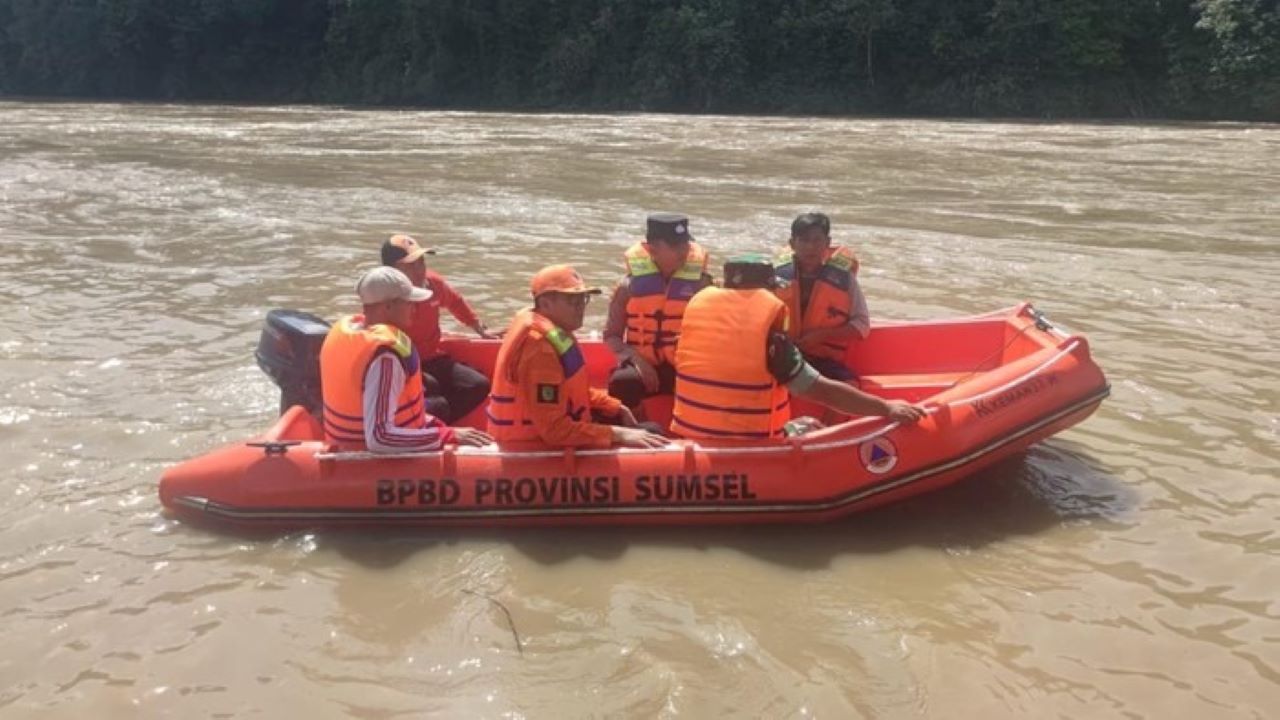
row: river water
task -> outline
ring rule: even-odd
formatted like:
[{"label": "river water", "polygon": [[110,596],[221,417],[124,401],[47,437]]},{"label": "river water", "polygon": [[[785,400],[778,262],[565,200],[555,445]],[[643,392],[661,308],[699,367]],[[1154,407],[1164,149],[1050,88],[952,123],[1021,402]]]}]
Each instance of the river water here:
[{"label": "river water", "polygon": [[[8,718],[251,717],[991,717],[1266,718],[1280,713],[1280,378],[1280,289],[1280,127],[1243,125],[1152,125],[652,116],[507,115],[289,108],[0,103],[0,445],[6,468],[0,484],[0,716]],[[327,533],[241,538],[182,525],[162,514],[154,490],[165,466],[262,430],[273,418],[278,396],[251,356],[265,310],[291,306],[331,316],[353,310],[352,283],[390,232],[411,232],[441,251],[432,261],[497,326],[522,304],[533,267],[572,259],[594,283],[612,283],[648,209],[683,210],[714,254],[776,247],[795,214],[814,207],[832,214],[836,239],[857,249],[873,318],[920,319],[983,312],[1031,299],[1054,320],[1088,335],[1115,394],[1088,422],[950,490],[830,525],[803,528]],[[593,305],[587,327],[601,326],[603,304]]]}]

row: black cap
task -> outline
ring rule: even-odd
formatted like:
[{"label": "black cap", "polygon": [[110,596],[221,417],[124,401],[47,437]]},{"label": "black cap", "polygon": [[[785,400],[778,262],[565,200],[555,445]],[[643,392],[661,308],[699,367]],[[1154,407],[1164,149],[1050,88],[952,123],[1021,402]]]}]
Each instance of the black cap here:
[{"label": "black cap", "polygon": [[650,241],[656,240],[671,243],[679,243],[688,242],[693,239],[689,231],[689,221],[686,215],[675,213],[652,213],[647,218],[647,224],[646,239]]},{"label": "black cap", "polygon": [[724,287],[728,289],[772,289],[778,285],[773,264],[767,257],[761,254],[743,254],[730,257],[724,265]]}]

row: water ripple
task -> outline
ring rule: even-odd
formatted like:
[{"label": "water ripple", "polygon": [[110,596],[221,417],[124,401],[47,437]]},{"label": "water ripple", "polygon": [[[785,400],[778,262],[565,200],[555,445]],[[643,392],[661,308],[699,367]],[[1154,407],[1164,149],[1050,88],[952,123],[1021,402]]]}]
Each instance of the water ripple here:
[{"label": "water ripple", "polygon": [[[0,701],[6,715],[185,716],[654,716],[885,717],[927,715],[1037,716],[1267,717],[1280,700],[1275,606],[1280,416],[1279,348],[1280,266],[1280,130],[1247,124],[1163,125],[362,111],[329,108],[0,103],[0,294],[10,318],[0,329],[0,448],[11,470],[0,486],[0,611],[7,628]],[[215,536],[160,515],[153,486],[164,465],[259,431],[273,415],[277,397],[250,357],[266,309],[288,305],[332,317],[355,309],[350,286],[386,234],[410,231],[441,250],[432,260],[494,326],[524,305],[532,267],[571,258],[593,282],[611,283],[648,210],[683,210],[715,257],[781,247],[794,214],[816,207],[831,213],[836,240],[854,245],[874,317],[912,319],[979,312],[1029,299],[1066,327],[1086,333],[1115,393],[1091,421],[950,491],[830,527],[640,533]],[[603,307],[592,307],[587,326],[600,327]]]}]

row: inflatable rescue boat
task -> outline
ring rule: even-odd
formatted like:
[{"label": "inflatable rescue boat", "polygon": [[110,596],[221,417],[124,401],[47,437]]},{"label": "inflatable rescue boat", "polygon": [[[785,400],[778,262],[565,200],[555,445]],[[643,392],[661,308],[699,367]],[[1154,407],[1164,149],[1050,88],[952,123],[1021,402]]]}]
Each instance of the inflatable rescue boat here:
[{"label": "inflatable rescue boat", "polygon": [[[916,425],[902,426],[880,418],[824,418],[825,410],[793,398],[793,416],[811,415],[829,422],[827,427],[780,441],[752,444],[675,440],[665,449],[572,450],[535,448],[467,447],[394,455],[338,451],[326,445],[320,426],[306,406],[318,398],[318,374],[291,372],[313,362],[328,326],[316,317],[273,310],[258,350],[259,362],[283,388],[282,417],[263,435],[182,463],[164,472],[158,491],[164,507],[182,519],[233,527],[296,528],[371,526],[766,523],[824,521],[941,488],[1085,420],[1110,393],[1106,378],[1091,358],[1087,339],[1058,329],[1028,304],[986,315],[942,321],[879,323],[866,340],[852,344],[846,359],[863,391],[925,404],[929,414]],[[457,359],[491,374],[499,342],[450,338],[443,349]],[[593,383],[603,387],[614,361],[600,340],[581,339]],[[646,400],[649,418],[667,424],[670,398]],[[482,407],[458,424],[484,428]]]}]

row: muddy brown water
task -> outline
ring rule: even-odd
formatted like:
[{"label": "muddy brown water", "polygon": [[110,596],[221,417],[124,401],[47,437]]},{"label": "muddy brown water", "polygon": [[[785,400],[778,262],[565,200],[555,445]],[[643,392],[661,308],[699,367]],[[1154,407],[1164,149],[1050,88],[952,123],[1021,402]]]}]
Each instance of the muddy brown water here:
[{"label": "muddy brown water", "polygon": [[[6,469],[0,484],[0,718],[395,717],[988,717],[1267,718],[1280,714],[1279,491],[1280,127],[1247,125],[1131,125],[727,117],[523,115],[141,105],[0,103],[0,445]],[[837,238],[858,250],[873,318],[918,319],[976,313],[1029,300],[1067,327],[1087,334],[1115,392],[1091,420],[950,490],[827,526],[725,529],[321,533],[236,537],[182,525],[161,512],[154,490],[165,466],[259,431],[274,417],[277,395],[250,355],[266,309],[291,306],[333,316],[353,309],[352,284],[389,232],[408,231],[441,250],[432,262],[496,325],[522,306],[528,273],[543,262],[573,260],[593,282],[612,283],[648,209],[688,211],[696,234],[716,255],[775,247],[798,211],[829,211]],[[592,306],[587,324],[600,327],[603,303]]]}]

